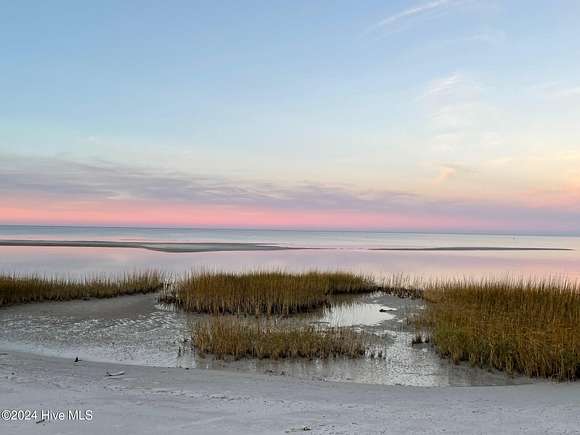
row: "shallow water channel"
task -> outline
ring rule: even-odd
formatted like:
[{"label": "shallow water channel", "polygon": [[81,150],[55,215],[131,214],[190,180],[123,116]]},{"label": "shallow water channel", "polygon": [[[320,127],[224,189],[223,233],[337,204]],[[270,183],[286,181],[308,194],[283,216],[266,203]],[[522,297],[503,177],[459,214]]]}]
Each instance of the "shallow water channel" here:
[{"label": "shallow water channel", "polygon": [[157,295],[126,296],[113,299],[31,304],[0,308],[0,348],[88,360],[168,367],[194,367],[292,376],[307,379],[380,384],[395,384],[423,386],[501,385],[532,382],[526,378],[514,378],[501,373],[472,368],[466,365],[455,366],[442,359],[427,345],[411,346],[413,333],[408,329],[404,320],[409,313],[422,309],[422,302],[380,294],[363,296],[352,303],[337,303],[316,312],[300,316],[296,321],[318,323],[333,326],[348,326],[375,335],[385,350],[382,358],[363,357],[359,359],[337,358],[324,361],[299,359],[273,361],[248,359],[226,362],[198,355],[187,340],[190,335],[190,323],[202,316],[180,312],[157,303]]}]

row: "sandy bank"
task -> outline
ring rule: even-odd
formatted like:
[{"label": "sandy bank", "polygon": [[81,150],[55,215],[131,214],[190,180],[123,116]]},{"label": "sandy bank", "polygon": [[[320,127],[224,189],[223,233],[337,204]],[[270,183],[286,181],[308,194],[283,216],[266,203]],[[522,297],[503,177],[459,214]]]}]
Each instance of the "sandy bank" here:
[{"label": "sandy bank", "polygon": [[296,248],[285,247],[274,245],[254,243],[177,243],[139,242],[101,241],[88,241],[34,240],[0,240],[0,246],[52,247],[87,247],[110,248],[133,248],[164,252],[180,252],[184,253],[205,252],[232,251],[266,251],[296,249]]},{"label": "sandy bank", "polygon": [[[511,387],[448,387],[426,388],[353,384],[301,380],[287,377],[223,372],[207,370],[145,367],[68,360],[22,353],[0,351],[0,409],[92,409],[94,416],[92,422],[0,422],[1,432],[16,434],[41,433],[82,434],[235,433],[279,433],[301,431],[306,427],[314,433],[460,433],[574,433],[580,426],[580,384],[559,384],[545,383]],[[124,376],[106,377],[106,371],[125,371]]]}]

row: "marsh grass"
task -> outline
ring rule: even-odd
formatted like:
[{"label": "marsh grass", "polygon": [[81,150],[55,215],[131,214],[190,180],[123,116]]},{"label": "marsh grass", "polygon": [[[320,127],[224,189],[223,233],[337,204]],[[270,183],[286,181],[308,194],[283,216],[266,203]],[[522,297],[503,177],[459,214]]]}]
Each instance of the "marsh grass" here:
[{"label": "marsh grass", "polygon": [[210,272],[192,273],[177,281],[171,290],[161,293],[160,302],[173,303],[179,308],[189,312],[216,314],[287,315],[305,312],[329,304],[331,295],[340,294],[352,295],[373,292],[379,288],[370,277],[341,272],[309,272],[298,274],[277,271],[272,272],[255,271],[241,274],[233,273],[214,273]]},{"label": "marsh grass", "polygon": [[90,298],[105,298],[123,295],[154,292],[162,289],[164,282],[162,274],[154,271],[126,274],[118,278],[106,277],[86,277],[78,280],[54,277],[5,275],[0,275],[0,306],[24,303],[48,301],[61,301]]},{"label": "marsh grass", "polygon": [[420,277],[413,277],[403,274],[393,274],[382,281],[380,288],[380,290],[384,293],[406,299],[406,298],[413,299],[422,299],[425,285],[425,281]]},{"label": "marsh grass", "polygon": [[504,279],[479,281],[461,280],[433,283],[426,290],[424,296],[428,306],[417,320],[417,326],[424,338],[430,338],[441,355],[455,362],[466,361],[475,366],[498,369],[511,373],[519,373],[533,377],[544,377],[560,380],[573,380],[580,377],[580,291],[578,285],[568,281],[555,279],[531,280]]},{"label": "marsh grass", "polygon": [[324,359],[338,356],[355,358],[364,356],[367,348],[367,342],[363,334],[344,328],[322,328],[311,325],[301,326],[272,320],[243,318],[236,316],[222,316],[213,316],[195,323],[192,329],[192,342],[200,354],[212,354],[219,359],[231,359],[252,358],[267,359],[294,358]]}]

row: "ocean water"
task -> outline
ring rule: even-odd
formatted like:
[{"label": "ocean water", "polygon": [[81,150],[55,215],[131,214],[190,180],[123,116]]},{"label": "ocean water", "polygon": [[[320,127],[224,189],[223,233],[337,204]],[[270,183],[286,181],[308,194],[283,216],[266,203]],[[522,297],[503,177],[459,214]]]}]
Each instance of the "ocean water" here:
[{"label": "ocean water", "polygon": [[[176,253],[157,252],[134,248],[45,247],[28,247],[0,246],[0,272],[74,276],[88,274],[115,274],[154,268],[172,273],[181,273],[198,269],[241,271],[257,269],[281,269],[291,271],[301,271],[310,269],[331,270],[339,269],[371,274],[379,277],[401,274],[422,278],[519,276],[532,277],[557,277],[580,278],[580,238],[576,237],[442,234],[337,231],[247,230],[219,229],[178,229],[65,227],[0,226],[0,240],[101,241],[183,243],[263,243],[295,248],[310,248],[275,251],[255,251]],[[378,251],[377,248],[396,249],[427,249],[455,247],[457,249],[430,251]],[[492,248],[547,248],[568,250],[496,250]],[[471,250],[482,247],[493,249],[483,250]]]}]

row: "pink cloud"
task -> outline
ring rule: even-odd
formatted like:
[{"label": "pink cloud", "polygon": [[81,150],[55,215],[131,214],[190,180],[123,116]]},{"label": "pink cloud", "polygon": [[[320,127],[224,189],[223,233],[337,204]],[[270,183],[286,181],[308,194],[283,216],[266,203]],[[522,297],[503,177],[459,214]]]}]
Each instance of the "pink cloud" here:
[{"label": "pink cloud", "polygon": [[[317,184],[277,185],[270,183],[248,182],[244,183],[234,180],[149,171],[109,164],[89,165],[50,159],[4,159],[0,164],[0,224],[27,224],[218,227],[403,230],[417,231],[580,232],[580,211],[576,186],[565,192],[552,195],[522,195],[484,200],[480,197],[458,198],[436,198],[411,192],[382,190],[358,191],[347,187]],[[452,170],[443,172],[444,179],[463,168],[449,165]]]}]

